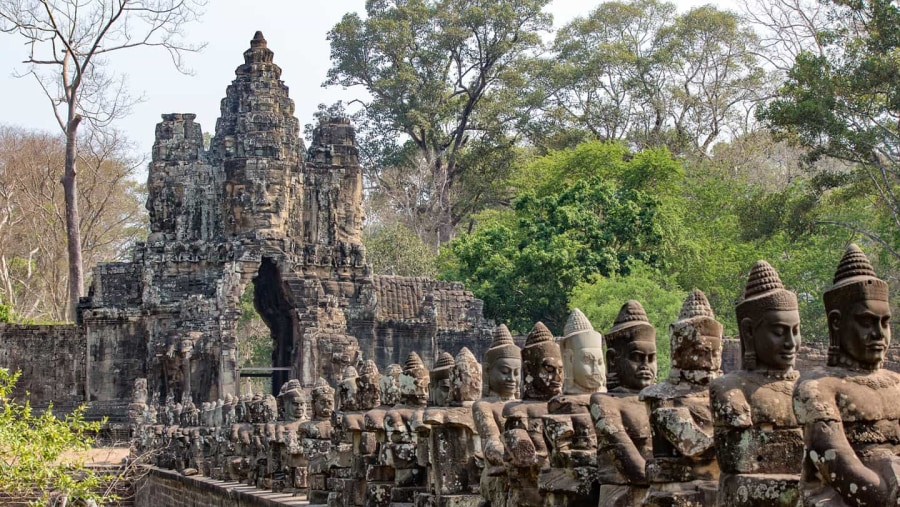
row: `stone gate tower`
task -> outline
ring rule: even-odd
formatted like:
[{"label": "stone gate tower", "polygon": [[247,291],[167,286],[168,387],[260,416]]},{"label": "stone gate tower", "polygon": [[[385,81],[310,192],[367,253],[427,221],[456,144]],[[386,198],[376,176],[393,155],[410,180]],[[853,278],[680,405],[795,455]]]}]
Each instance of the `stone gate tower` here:
[{"label": "stone gate tower", "polygon": [[257,31],[221,104],[221,114],[208,150],[204,149],[202,130],[194,114],[164,114],[156,129],[148,180],[150,231],[147,241],[135,246],[132,262],[97,265],[89,294],[80,304],[78,325],[88,341],[86,395],[95,405],[109,402],[111,411],[129,397],[134,378],[147,378],[149,391],[162,400],[190,395],[195,403],[237,392],[236,332],[241,296],[249,283],[254,283],[255,306],[271,330],[274,348],[272,360],[274,390],[291,377],[310,387],[320,375],[336,382],[344,366],[355,363],[361,355],[374,359],[382,368],[416,350],[428,361],[444,350],[455,354],[464,345],[479,355],[489,343],[491,323],[483,320],[481,303],[459,284],[418,278],[372,276],[360,238],[362,223],[362,177],[353,127],[346,118],[335,118],[318,125],[308,151],[301,139],[293,104],[263,34]]}]

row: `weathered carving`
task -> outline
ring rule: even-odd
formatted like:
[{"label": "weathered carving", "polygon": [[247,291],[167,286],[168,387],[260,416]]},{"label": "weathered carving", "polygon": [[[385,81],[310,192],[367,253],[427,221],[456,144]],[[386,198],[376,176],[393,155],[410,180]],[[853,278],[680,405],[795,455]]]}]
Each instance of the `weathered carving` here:
[{"label": "weathered carving", "polygon": [[823,293],[830,338],[827,366],[803,372],[795,387],[793,399],[795,416],[803,428],[805,447],[800,483],[803,505],[861,506],[866,505],[893,505],[898,502],[900,463],[896,451],[900,438],[900,375],[883,369],[882,362],[891,339],[888,283],[877,278],[869,261],[857,245],[851,245],[846,251],[836,271],[833,286]]},{"label": "weathered carving", "polygon": [[504,460],[505,448],[501,432],[505,426],[504,408],[506,404],[518,396],[521,375],[522,357],[521,350],[516,346],[506,325],[501,324],[494,329],[492,345],[484,355],[483,369],[485,390],[487,394],[485,398],[473,404],[473,415],[477,430],[481,438],[483,458],[483,469],[480,482],[481,495],[494,507],[503,507],[507,506],[508,484]]},{"label": "weathered carving", "polygon": [[790,401],[798,373],[792,368],[800,345],[800,319],[796,295],[785,289],[776,271],[766,261],[758,261],[751,270],[743,296],[736,308],[743,359],[743,368],[712,381],[710,392],[714,420],[718,462],[721,470],[718,498],[719,505],[748,506],[795,506],[799,500],[798,481],[803,449],[802,433],[795,419]]},{"label": "weathered carving", "polygon": [[643,505],[658,507],[670,505],[674,502],[692,502],[696,505],[715,505],[715,494],[719,473],[715,455],[712,415],[709,408],[709,381],[721,375],[722,325],[716,321],[705,295],[700,290],[693,290],[685,300],[677,321],[670,325],[671,370],[667,380],[641,390],[640,398],[647,403],[653,438],[653,458],[647,461],[646,472],[650,486]]},{"label": "weathered carving", "polygon": [[599,505],[614,507],[628,507],[640,505],[647,491],[646,460],[652,458],[652,446],[650,422],[646,406],[638,397],[641,390],[655,384],[657,371],[656,352],[656,332],[639,302],[632,300],[622,306],[613,326],[606,334],[609,378],[615,378],[617,385],[606,393],[597,393],[591,396],[591,412],[595,425],[598,449]]},{"label": "weathered carving", "polygon": [[528,335],[522,352],[523,366],[523,395],[521,401],[511,401],[505,405],[503,413],[505,423],[503,436],[505,447],[505,460],[510,483],[508,501],[511,506],[539,506],[543,504],[543,497],[538,489],[538,475],[541,469],[548,464],[548,449],[544,439],[543,418],[548,413],[547,401],[563,392],[563,365],[560,350],[551,333],[542,323],[538,322]]}]

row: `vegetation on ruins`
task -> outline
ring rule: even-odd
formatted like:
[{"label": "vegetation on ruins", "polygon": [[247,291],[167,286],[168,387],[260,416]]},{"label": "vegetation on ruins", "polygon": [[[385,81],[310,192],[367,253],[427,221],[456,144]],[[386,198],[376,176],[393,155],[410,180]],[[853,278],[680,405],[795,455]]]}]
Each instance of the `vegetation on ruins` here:
[{"label": "vegetation on ruins", "polygon": [[23,403],[13,398],[13,391],[20,373],[12,373],[4,368],[0,368],[0,498],[3,503],[46,505],[52,504],[65,505],[60,499],[65,498],[69,502],[101,499],[105,496],[101,488],[103,478],[84,466],[77,452],[89,449],[93,442],[92,435],[100,429],[100,422],[85,422],[80,408],[60,419],[53,414],[52,407],[40,413],[33,410],[27,401]]},{"label": "vegetation on ruins", "polygon": [[20,76],[32,76],[46,95],[59,126],[65,137],[65,157],[54,174],[62,174],[61,180],[64,191],[68,272],[67,276],[68,312],[70,320],[74,320],[78,300],[84,293],[84,265],[81,209],[78,190],[79,126],[85,120],[94,134],[106,133],[111,122],[126,115],[137,99],[128,94],[125,78],[109,68],[109,57],[115,53],[141,47],[158,47],[166,50],[178,71],[187,71],[182,58],[185,53],[199,50],[202,46],[191,45],[182,40],[184,26],[197,18],[204,2],[200,0],[104,0],[84,3],[77,0],[2,0],[0,4],[0,31],[18,36],[25,40],[27,49],[24,59],[27,69]]}]

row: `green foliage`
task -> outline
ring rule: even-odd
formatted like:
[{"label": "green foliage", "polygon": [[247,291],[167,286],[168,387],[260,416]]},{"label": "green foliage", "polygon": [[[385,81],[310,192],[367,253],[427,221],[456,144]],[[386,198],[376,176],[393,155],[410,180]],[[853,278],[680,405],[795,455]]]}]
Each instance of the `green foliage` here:
[{"label": "green foliage", "polygon": [[[237,325],[236,337],[238,346],[237,357],[238,367],[268,367],[272,366],[273,341],[270,330],[254,307],[254,284],[248,284],[240,299],[241,315]],[[244,381],[251,383],[253,392],[270,392],[271,384],[268,379],[258,378],[248,378]]]},{"label": "green foliage", "polygon": [[[515,113],[522,100],[523,77],[518,66],[525,65],[541,45],[540,32],[550,29],[550,16],[541,11],[550,0],[381,0],[367,2],[365,16],[349,12],[329,33],[332,65],[325,84],[346,87],[362,86],[370,97],[363,101],[361,139],[375,148],[362,147],[364,152],[378,154],[373,180],[379,180],[379,169],[397,165],[401,170],[424,166],[429,170],[429,186],[416,196],[425,199],[406,208],[410,213],[428,212],[439,242],[446,242],[461,219],[496,200],[495,196],[474,190],[472,183],[499,181],[506,177],[509,165],[502,159],[508,159],[516,140],[507,138],[519,116]],[[416,149],[411,156],[397,157],[407,149],[406,142]],[[484,156],[494,157],[502,150],[500,165]]]},{"label": "green foliage", "polygon": [[897,78],[900,74],[900,8],[895,2],[835,0],[827,4],[829,23],[817,35],[822,49],[816,53],[804,52],[798,55],[776,98],[759,111],[759,116],[776,134],[797,141],[809,150],[809,158],[833,157],[859,164],[855,169],[858,174],[850,179],[863,185],[852,184],[847,186],[878,202],[881,209],[875,211],[890,220],[871,220],[866,216],[848,220],[837,213],[822,216],[818,222],[843,226],[875,242],[900,261],[900,201],[897,197],[900,185],[900,88]]},{"label": "green foliage", "polygon": [[10,373],[6,368],[0,368],[0,493],[6,499],[31,503],[35,505],[46,505],[51,495],[65,495],[70,502],[91,500],[100,501],[102,496],[96,492],[101,483],[101,478],[86,468],[76,453],[90,449],[92,442],[90,435],[100,429],[100,422],[89,423],[83,420],[83,408],[78,409],[61,420],[54,415],[51,408],[39,414],[34,412],[27,401],[23,404],[13,399],[13,388],[21,373]]},{"label": "green foliage", "polygon": [[538,320],[559,332],[568,312],[569,296],[576,286],[594,275],[628,274],[630,262],[641,261],[651,266],[661,266],[660,250],[663,240],[659,219],[660,202],[643,190],[625,184],[650,187],[667,178],[648,177],[651,156],[626,157],[626,151],[620,145],[591,142],[572,150],[551,153],[524,168],[517,185],[523,188],[516,198],[510,215],[499,214],[478,226],[473,233],[459,237],[450,244],[443,258],[444,276],[462,281],[485,302],[485,313],[519,331],[526,331]]},{"label": "green foliage", "polygon": [[670,346],[668,332],[668,324],[675,321],[686,294],[677,284],[671,276],[667,276],[641,263],[637,262],[630,265],[628,275],[614,274],[608,277],[594,276],[588,281],[580,283],[572,293],[569,303],[569,307],[581,309],[601,333],[611,328],[622,305],[630,299],[638,300],[644,308],[650,321],[656,329],[656,335],[659,378],[665,378],[668,374],[670,363]]},{"label": "green foliage", "polygon": [[12,322],[12,311],[9,306],[4,304],[0,304],[0,323],[8,323]]},{"label": "green foliage", "polygon": [[366,227],[363,233],[363,242],[366,247],[367,258],[371,260],[374,273],[387,275],[435,277],[437,273],[435,262],[436,256],[435,252],[421,241],[415,233],[401,224],[396,223]]}]

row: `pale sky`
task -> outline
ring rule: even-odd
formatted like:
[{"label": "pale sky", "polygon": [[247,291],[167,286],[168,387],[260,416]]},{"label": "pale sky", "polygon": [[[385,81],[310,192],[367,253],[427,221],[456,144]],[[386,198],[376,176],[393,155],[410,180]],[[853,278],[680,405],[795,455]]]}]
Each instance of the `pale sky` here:
[{"label": "pale sky", "polygon": [[[210,0],[201,21],[188,26],[188,40],[209,43],[203,52],[186,56],[194,75],[182,75],[177,72],[164,51],[145,48],[124,51],[111,60],[111,66],[128,76],[129,88],[133,95],[144,95],[145,101],[135,106],[130,115],[115,124],[136,144],[139,153],[149,153],[154,137],[154,129],[163,113],[195,113],[204,131],[214,132],[220,102],[226,87],[234,78],[234,69],[242,63],[242,54],[256,30],[262,31],[275,55],[274,60],[283,70],[282,76],[296,105],[295,113],[302,126],[310,122],[318,104],[352,99],[361,95],[362,90],[320,87],[330,66],[329,49],[326,34],[348,11],[364,12],[364,0],[311,1],[307,0]],[[31,129],[59,130],[48,102],[33,78],[14,78],[12,72],[26,68],[21,62],[26,55],[23,39],[14,35],[0,33],[0,91],[4,104],[1,122]],[[560,26],[577,16],[587,14],[601,2],[597,0],[553,0],[548,10],[554,15],[554,26]],[[680,11],[709,2],[727,7],[728,1],[677,0]]]}]

